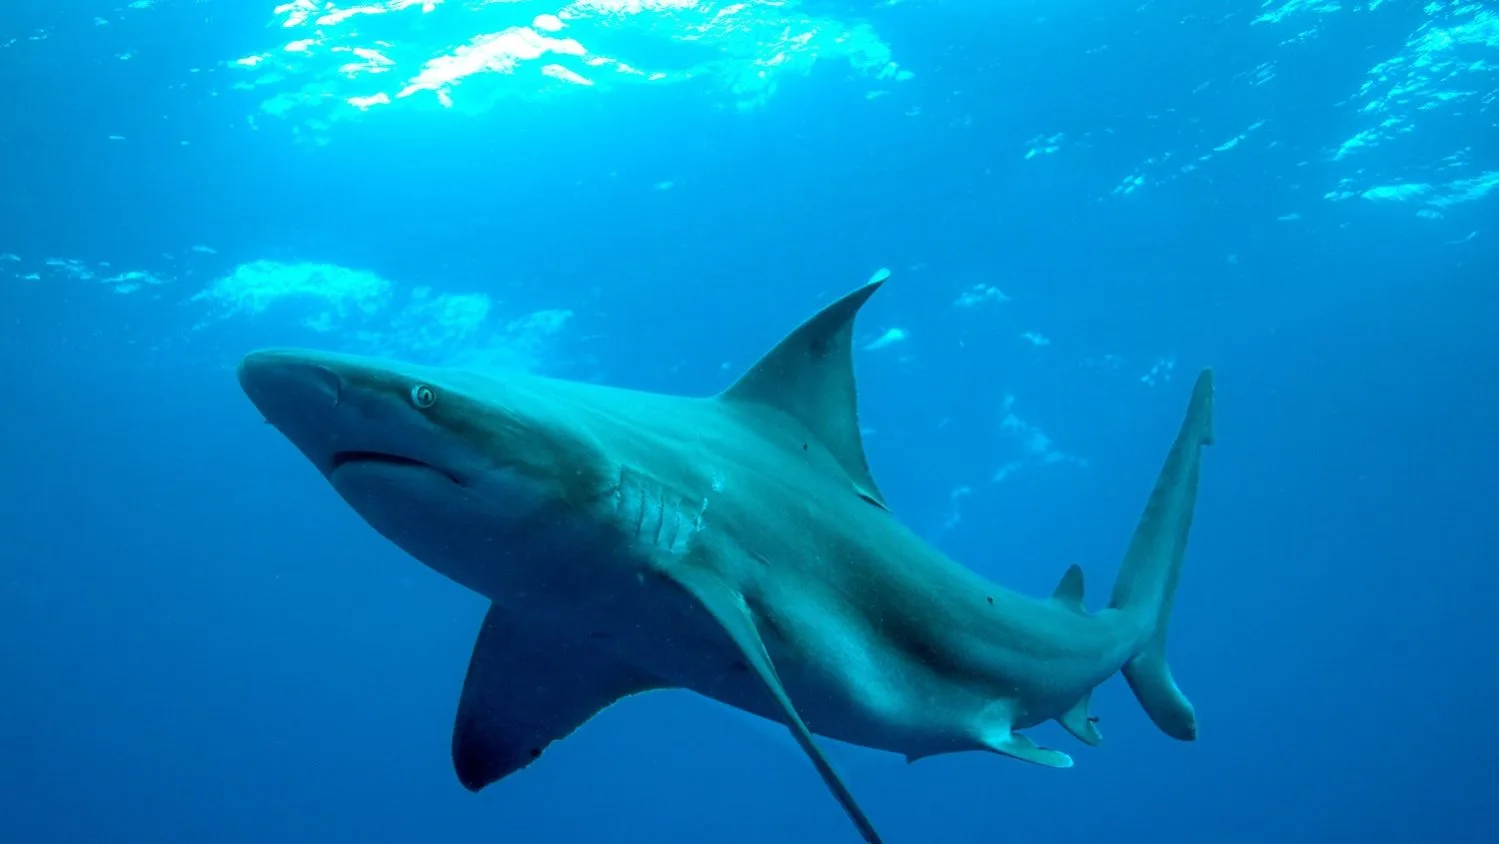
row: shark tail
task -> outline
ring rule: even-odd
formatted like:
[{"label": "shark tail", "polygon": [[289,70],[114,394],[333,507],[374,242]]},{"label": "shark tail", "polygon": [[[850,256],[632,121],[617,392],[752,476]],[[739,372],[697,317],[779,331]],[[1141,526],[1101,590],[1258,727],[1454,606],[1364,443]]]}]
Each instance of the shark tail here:
[{"label": "shark tail", "polygon": [[1201,461],[1201,447],[1213,443],[1213,373],[1209,368],[1198,376],[1184,421],[1131,540],[1110,603],[1119,610],[1138,617],[1145,632],[1143,644],[1121,670],[1145,712],[1163,733],[1180,740],[1195,740],[1197,727],[1194,709],[1175,682],[1166,658],[1167,631],[1195,508]]}]

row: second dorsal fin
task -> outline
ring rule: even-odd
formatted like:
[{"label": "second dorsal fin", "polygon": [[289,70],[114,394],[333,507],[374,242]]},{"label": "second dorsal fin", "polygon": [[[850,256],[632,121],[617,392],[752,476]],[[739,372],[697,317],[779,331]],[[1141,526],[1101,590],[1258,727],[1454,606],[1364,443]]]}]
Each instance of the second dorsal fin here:
[{"label": "second dorsal fin", "polygon": [[752,404],[770,408],[794,419],[831,454],[862,496],[884,507],[884,501],[872,477],[862,445],[857,416],[856,388],[852,364],[852,326],[858,310],[889,276],[882,270],[868,283],[833,302],[795,329],[718,397],[722,401],[739,404]]},{"label": "second dorsal fin", "polygon": [[1082,569],[1076,564],[1072,564],[1066,571],[1054,591],[1052,599],[1061,605],[1081,614],[1086,614],[1084,602],[1084,579]]}]

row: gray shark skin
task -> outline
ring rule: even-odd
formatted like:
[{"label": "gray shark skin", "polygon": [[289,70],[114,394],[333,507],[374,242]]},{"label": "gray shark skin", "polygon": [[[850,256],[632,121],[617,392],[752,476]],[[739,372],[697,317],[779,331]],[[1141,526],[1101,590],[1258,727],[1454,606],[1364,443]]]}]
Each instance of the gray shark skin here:
[{"label": "gray shark skin", "polygon": [[1072,765],[1067,754],[1038,746],[1018,731],[1054,719],[1087,745],[1101,740],[1088,706],[1092,689],[1121,670],[1151,720],[1170,737],[1191,741],[1197,732],[1194,710],[1175,684],[1165,658],[1167,626],[1194,510],[1203,447],[1212,441],[1212,374],[1205,369],[1196,381],[1187,414],[1127,550],[1109,606],[1093,614],[1084,609],[1082,571],[1071,566],[1052,596],[1038,600],[1005,590],[949,559],[902,525],[888,509],[866,463],[858,426],[851,343],[854,316],[880,284],[875,281],[844,296],[801,325],[725,392],[709,398],[678,397],[521,374],[491,376],[313,351],[264,349],[246,356],[237,374],[247,396],[373,528],[421,562],[492,601],[476,641],[457,714],[451,751],[459,781],[475,792],[528,766],[547,748],[623,697],[655,689],[682,688],[786,725],[867,842],[881,839],[818,746],[813,734],[916,758],[981,749],[1052,767]]}]

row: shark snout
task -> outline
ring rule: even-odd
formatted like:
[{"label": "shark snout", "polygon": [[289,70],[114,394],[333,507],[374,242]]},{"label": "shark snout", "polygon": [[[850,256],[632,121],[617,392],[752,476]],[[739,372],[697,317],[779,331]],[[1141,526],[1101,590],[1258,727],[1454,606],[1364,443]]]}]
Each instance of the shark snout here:
[{"label": "shark snout", "polygon": [[270,425],[276,428],[322,471],[329,471],[335,455],[350,432],[346,403],[349,387],[347,380],[331,366],[312,355],[291,350],[263,350],[246,355],[238,366],[238,379],[244,392]]},{"label": "shark snout", "polygon": [[238,379],[243,390],[270,423],[278,425],[286,415],[325,412],[339,404],[344,388],[343,379],[332,368],[290,351],[268,350],[254,352],[244,357],[238,368]]}]

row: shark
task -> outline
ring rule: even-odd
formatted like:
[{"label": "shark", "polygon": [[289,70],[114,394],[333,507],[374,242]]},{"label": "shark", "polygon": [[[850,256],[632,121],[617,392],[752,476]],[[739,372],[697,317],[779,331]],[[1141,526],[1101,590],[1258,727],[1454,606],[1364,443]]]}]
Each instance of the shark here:
[{"label": "shark", "polygon": [[1213,442],[1213,370],[1197,376],[1183,421],[1124,554],[1107,608],[1086,609],[1082,569],[1069,566],[1051,596],[1031,597],[1001,587],[940,552],[897,519],[875,481],[860,436],[852,344],[856,313],[885,280],[878,277],[819,310],[719,394],[681,397],[527,373],[487,374],[316,350],[264,348],[244,356],[236,374],[249,400],[369,526],[421,563],[490,601],[470,658],[452,731],[451,758],[460,784],[475,793],[532,765],[548,748],[624,698],[662,689],[684,689],[786,727],[866,843],[883,839],[820,745],[818,737],[918,758],[980,750],[1057,769],[1073,765],[1068,753],[1039,745],[1022,731],[1053,720],[1087,746],[1102,740],[1089,700],[1095,687],[1121,672],[1150,720],[1170,738],[1196,739],[1196,711],[1175,682],[1166,657],[1168,627],[1196,504],[1203,447]]}]

